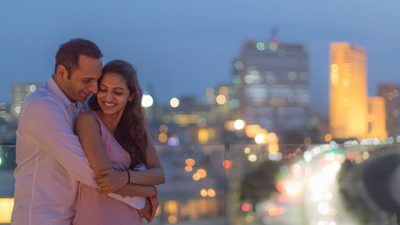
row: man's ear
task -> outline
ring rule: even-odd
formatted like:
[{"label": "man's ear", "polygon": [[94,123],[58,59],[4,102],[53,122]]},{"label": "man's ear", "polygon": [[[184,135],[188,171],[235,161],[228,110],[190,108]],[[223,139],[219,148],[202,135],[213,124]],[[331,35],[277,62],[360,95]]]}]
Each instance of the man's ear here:
[{"label": "man's ear", "polygon": [[68,77],[68,72],[64,66],[63,65],[59,65],[57,68],[56,76],[58,81],[62,81],[67,79]]}]

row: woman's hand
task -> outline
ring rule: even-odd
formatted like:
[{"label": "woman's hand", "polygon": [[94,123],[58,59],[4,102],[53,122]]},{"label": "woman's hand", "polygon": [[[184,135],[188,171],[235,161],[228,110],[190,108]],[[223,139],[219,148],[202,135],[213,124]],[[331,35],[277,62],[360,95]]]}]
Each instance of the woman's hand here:
[{"label": "woman's hand", "polygon": [[150,223],[149,221],[151,218],[152,211],[150,210],[152,210],[152,206],[150,201],[149,198],[146,198],[146,202],[144,208],[143,208],[139,210],[138,211],[141,216],[141,217],[146,219],[148,223]]},{"label": "woman's hand", "polygon": [[119,189],[123,187],[128,181],[128,176],[127,171],[121,171],[105,170],[107,171],[103,171],[96,174],[94,179],[98,187],[97,190],[100,193],[105,195],[114,192]]},{"label": "woman's hand", "polygon": [[148,224],[149,223],[153,220],[156,213],[157,209],[159,205],[159,202],[158,195],[154,198],[146,198],[150,200],[151,206],[151,211],[152,209],[150,219],[148,220]]}]

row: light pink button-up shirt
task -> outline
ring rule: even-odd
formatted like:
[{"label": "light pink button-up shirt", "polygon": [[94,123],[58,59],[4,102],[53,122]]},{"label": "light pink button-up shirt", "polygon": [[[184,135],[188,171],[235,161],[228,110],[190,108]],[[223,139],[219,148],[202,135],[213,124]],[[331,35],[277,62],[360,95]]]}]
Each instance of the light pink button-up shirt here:
[{"label": "light pink button-up shirt", "polygon": [[[34,225],[55,224],[70,225],[75,214],[74,207],[78,185],[78,181],[95,188],[94,175],[77,136],[73,132],[74,123],[78,113],[88,108],[81,103],[72,103],[59,88],[52,78],[26,98],[21,108],[16,142],[17,167],[14,174],[15,178],[15,200],[11,223],[15,225]],[[111,197],[124,202],[138,209],[143,208],[145,201],[143,197],[125,198],[115,194],[110,194]]]}]

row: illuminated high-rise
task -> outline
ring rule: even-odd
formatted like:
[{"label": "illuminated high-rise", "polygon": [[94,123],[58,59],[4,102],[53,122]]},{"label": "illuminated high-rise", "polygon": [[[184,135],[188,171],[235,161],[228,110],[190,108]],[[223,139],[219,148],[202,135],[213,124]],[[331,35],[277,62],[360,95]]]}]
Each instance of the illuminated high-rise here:
[{"label": "illuminated high-rise", "polygon": [[28,95],[35,91],[37,87],[38,87],[43,84],[42,83],[36,82],[30,82],[32,83],[24,82],[16,82],[12,84],[11,104],[10,113],[13,119],[18,119],[21,108],[22,103]]},{"label": "illuminated high-rise", "polygon": [[368,118],[369,122],[369,128],[368,130],[370,139],[371,138],[386,138],[387,136],[386,126],[385,113],[385,99],[382,97],[375,96],[373,97],[369,97],[368,100],[368,108],[369,114]]},{"label": "illuminated high-rise", "polygon": [[274,38],[273,42],[248,42],[243,45],[240,58],[234,63],[233,87],[237,92],[236,96],[232,96],[235,104],[234,108],[238,108],[237,119],[244,119],[247,124],[257,124],[270,131],[284,134],[290,132],[294,132],[299,135],[306,135],[308,130],[307,126],[310,121],[309,110],[309,104],[310,100],[309,91],[309,84],[308,51],[306,46],[301,44],[287,44],[279,43],[278,39]]},{"label": "illuminated high-rise", "polygon": [[330,44],[330,93],[329,100],[330,128],[333,138],[343,139],[352,138],[362,138],[367,137],[368,129],[368,104],[367,87],[366,52],[363,47],[355,46],[347,42],[335,42]]}]

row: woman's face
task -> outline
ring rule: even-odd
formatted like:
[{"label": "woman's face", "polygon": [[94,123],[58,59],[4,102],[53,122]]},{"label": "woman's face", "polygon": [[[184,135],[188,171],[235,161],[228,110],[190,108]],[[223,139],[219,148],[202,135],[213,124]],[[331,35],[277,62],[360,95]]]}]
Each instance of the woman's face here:
[{"label": "woman's face", "polygon": [[124,79],[122,76],[116,73],[106,73],[102,78],[99,87],[97,95],[97,99],[100,106],[104,114],[111,115],[118,115],[118,114],[122,115],[124,109],[128,101],[130,101],[133,99],[133,95],[130,95],[130,92]]}]

